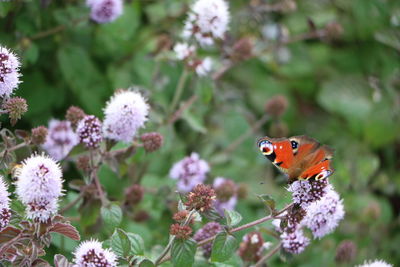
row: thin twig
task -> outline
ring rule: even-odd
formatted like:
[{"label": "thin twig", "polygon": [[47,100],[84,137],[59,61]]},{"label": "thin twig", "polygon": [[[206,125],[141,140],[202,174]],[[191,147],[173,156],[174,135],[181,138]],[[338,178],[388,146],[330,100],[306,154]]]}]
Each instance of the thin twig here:
[{"label": "thin twig", "polygon": [[176,107],[177,106],[183,92],[187,78],[189,74],[188,70],[185,68],[182,73],[179,79],[177,86],[175,90],[174,96],[170,107],[170,113],[174,112]]},{"label": "thin twig", "polygon": [[281,247],[282,243],[280,241],[276,247],[275,247],[259,260],[254,266],[255,267],[261,267],[264,262],[278,252]]},{"label": "thin twig", "polygon": [[81,192],[76,199],[66,205],[61,209],[59,213],[62,214],[64,213],[74,206],[82,199],[83,195],[83,193]]},{"label": "thin twig", "polygon": [[172,124],[176,122],[182,115],[182,113],[190,107],[197,99],[198,98],[197,95],[194,95],[191,97],[174,113],[173,114],[169,119],[167,122],[167,124]]}]

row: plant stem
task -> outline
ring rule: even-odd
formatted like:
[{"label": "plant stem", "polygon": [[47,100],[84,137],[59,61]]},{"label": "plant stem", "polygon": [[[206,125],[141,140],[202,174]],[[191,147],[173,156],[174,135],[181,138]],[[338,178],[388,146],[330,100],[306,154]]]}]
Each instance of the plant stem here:
[{"label": "plant stem", "polygon": [[66,205],[61,209],[59,213],[62,214],[64,213],[77,204],[83,196],[83,195],[81,192],[76,199]]},{"label": "plant stem", "polygon": [[180,99],[183,92],[184,86],[188,76],[189,72],[185,69],[184,69],[179,79],[174,95],[170,108],[170,113],[173,113]]},{"label": "plant stem", "polygon": [[282,244],[283,243],[279,242],[276,247],[275,247],[259,260],[254,266],[255,267],[261,267],[264,262],[271,257],[276,253],[278,252]]},{"label": "plant stem", "polygon": [[[284,208],[278,212],[276,214],[267,216],[246,224],[233,229],[229,232],[232,233],[237,232],[257,225],[267,221],[273,219],[278,215],[284,212],[293,206],[293,203],[288,205]],[[216,235],[198,242],[197,246],[201,246],[213,241],[215,239]],[[163,263],[171,259],[170,255],[162,259],[157,261],[158,265]]]},{"label": "plant stem", "polygon": [[[170,240],[168,244],[159,257],[156,259],[155,264],[156,266],[162,263],[163,258],[165,257],[170,250],[175,239],[175,236],[173,236]],[[182,225],[184,226],[188,224],[192,218],[192,217],[195,212],[195,210],[191,210],[185,221]]]}]

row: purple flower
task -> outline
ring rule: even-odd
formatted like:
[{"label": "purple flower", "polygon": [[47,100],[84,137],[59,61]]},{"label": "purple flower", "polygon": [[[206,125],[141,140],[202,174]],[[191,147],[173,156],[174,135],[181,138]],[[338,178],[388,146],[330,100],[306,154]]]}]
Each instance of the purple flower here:
[{"label": "purple flower", "polygon": [[[223,229],[221,225],[219,223],[215,222],[210,222],[206,224],[203,227],[197,231],[193,238],[198,242],[206,239],[217,234],[218,233]],[[204,256],[208,258],[211,254],[212,244],[211,242],[201,246],[203,251]]]},{"label": "purple flower", "polygon": [[79,143],[79,138],[76,134],[71,127],[71,123],[68,121],[63,121],[52,119],[49,123],[48,130],[48,134],[45,142],[42,147],[53,158],[57,160],[61,160],[66,157],[71,150],[75,146]]},{"label": "purple flower", "polygon": [[90,16],[92,20],[98,23],[106,23],[111,22],[118,18],[118,17],[122,15],[123,11],[123,1],[121,0],[86,0],[87,6],[91,8],[91,11]]},{"label": "purple flower", "polygon": [[294,254],[298,254],[302,253],[309,244],[310,242],[309,238],[306,237],[301,229],[296,229],[295,231],[291,232],[283,232],[280,237],[282,241],[282,245],[285,250],[290,253]]},{"label": "purple flower", "polygon": [[10,206],[9,208],[10,202],[7,183],[5,183],[2,176],[0,176],[0,231],[6,227],[9,223],[11,217]]},{"label": "purple flower", "polygon": [[310,204],[306,209],[306,215],[303,221],[304,225],[312,231],[314,238],[321,238],[326,235],[332,232],[338,225],[339,221],[343,219],[345,213],[344,210],[343,202],[337,192],[332,189],[327,192],[325,196],[319,200]]},{"label": "purple flower", "polygon": [[19,198],[26,208],[27,217],[36,220],[43,222],[47,220],[53,215],[57,213],[58,207],[58,199],[62,194],[62,173],[60,167],[56,161],[44,155],[34,155],[22,162],[22,168],[17,172],[18,179],[16,183],[16,192]]},{"label": "purple flower", "polygon": [[20,78],[21,74],[19,72],[20,63],[18,58],[11,51],[4,47],[0,46],[0,97],[9,97],[18,86],[21,82],[19,78]]},{"label": "purple flower", "polygon": [[300,205],[303,208],[307,207],[311,203],[316,201],[320,199],[331,189],[331,184],[330,186],[326,178],[321,180],[298,180],[294,182],[289,186],[287,190],[292,193],[293,202]]},{"label": "purple flower", "polygon": [[90,149],[97,148],[102,140],[102,125],[100,120],[94,116],[92,115],[86,115],[78,124],[76,131],[79,137],[81,143],[85,145],[86,148]]},{"label": "purple flower", "polygon": [[172,179],[178,179],[177,187],[180,192],[188,192],[194,188],[198,184],[203,183],[206,178],[207,173],[209,172],[210,168],[207,162],[199,158],[199,155],[196,153],[192,153],[191,155],[174,164],[171,169],[169,174]]},{"label": "purple flower", "polygon": [[104,110],[105,117],[103,124],[103,131],[104,137],[118,141],[122,141],[126,143],[132,142],[134,137],[139,129],[143,127],[148,118],[147,118],[149,111],[149,107],[142,95],[138,92],[127,90],[129,91],[120,91],[115,94],[107,104]]},{"label": "purple flower", "polygon": [[74,254],[74,262],[76,267],[117,267],[117,256],[109,249],[102,249],[102,243],[96,240],[90,240],[88,241],[83,241],[75,251]]}]

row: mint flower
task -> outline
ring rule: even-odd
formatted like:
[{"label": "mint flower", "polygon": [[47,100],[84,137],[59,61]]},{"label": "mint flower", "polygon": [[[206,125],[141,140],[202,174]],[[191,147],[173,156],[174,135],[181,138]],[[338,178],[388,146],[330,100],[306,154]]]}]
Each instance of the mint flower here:
[{"label": "mint flower", "polygon": [[90,240],[88,241],[83,241],[76,249],[74,253],[74,262],[76,267],[117,267],[117,256],[109,249],[102,249],[102,243],[96,240]]},{"label": "mint flower", "polygon": [[87,0],[86,3],[88,7],[90,7],[91,11],[90,16],[92,20],[98,23],[106,23],[111,22],[118,18],[118,17],[122,15],[123,11],[123,1],[121,0]]},{"label": "mint flower", "polygon": [[16,55],[8,49],[4,47],[0,46],[0,97],[9,97],[18,86],[21,82],[19,78],[20,78],[21,74],[19,72],[20,62]]},{"label": "mint flower", "polygon": [[2,176],[0,176],[0,231],[6,227],[9,224],[11,216],[10,206],[10,202],[7,184],[4,181]]}]

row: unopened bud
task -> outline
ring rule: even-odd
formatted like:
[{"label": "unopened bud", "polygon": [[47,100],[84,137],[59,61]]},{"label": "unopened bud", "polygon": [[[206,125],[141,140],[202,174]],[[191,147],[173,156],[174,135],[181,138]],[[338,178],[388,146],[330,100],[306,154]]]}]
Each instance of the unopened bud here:
[{"label": "unopened bud", "polygon": [[246,37],[239,39],[233,46],[233,52],[231,56],[233,61],[242,61],[250,58],[253,54],[253,43],[251,39]]},{"label": "unopened bud", "polygon": [[175,236],[178,239],[184,240],[189,239],[193,231],[192,231],[191,227],[187,226],[181,226],[181,225],[176,223],[176,224],[171,225],[170,230],[170,234]]},{"label": "unopened bud", "polygon": [[48,134],[48,130],[46,127],[42,126],[38,126],[38,127],[32,129],[31,132],[31,142],[35,145],[41,145],[45,143]]},{"label": "unopened bud", "polygon": [[126,189],[125,192],[125,204],[130,206],[131,205],[137,205],[142,199],[144,195],[144,190],[142,186],[138,184],[134,184]]},{"label": "unopened bud", "polygon": [[139,210],[141,211],[136,212],[133,219],[136,222],[144,222],[150,219],[150,216],[148,212],[143,210]]},{"label": "unopened bud", "polygon": [[22,116],[28,110],[28,106],[26,101],[24,98],[18,97],[14,97],[5,101],[4,105],[3,103],[3,108],[6,110],[9,115],[10,121],[12,125],[16,125],[15,124]]},{"label": "unopened bud", "polygon": [[70,121],[71,125],[73,128],[74,129],[76,128],[80,120],[82,120],[85,116],[86,115],[84,111],[80,108],[75,106],[70,106],[67,111],[65,116],[68,121]]},{"label": "unopened bud", "polygon": [[282,116],[285,112],[288,106],[288,102],[287,98],[283,95],[277,95],[275,96],[274,96],[268,100],[265,106],[265,111],[273,117],[278,118]]},{"label": "unopened bud", "polygon": [[233,181],[226,179],[224,182],[214,189],[218,200],[225,202],[231,199],[231,197],[235,195],[236,193],[236,185]]},{"label": "unopened bud", "polygon": [[340,243],[337,248],[336,253],[335,261],[338,263],[350,263],[354,260],[356,256],[357,250],[356,244],[352,241],[348,240],[345,240]]},{"label": "unopened bud", "polygon": [[152,132],[150,133],[146,133],[141,136],[141,139],[143,143],[143,146],[147,153],[148,152],[153,152],[159,149],[163,144],[163,136],[160,134],[156,132]]}]

